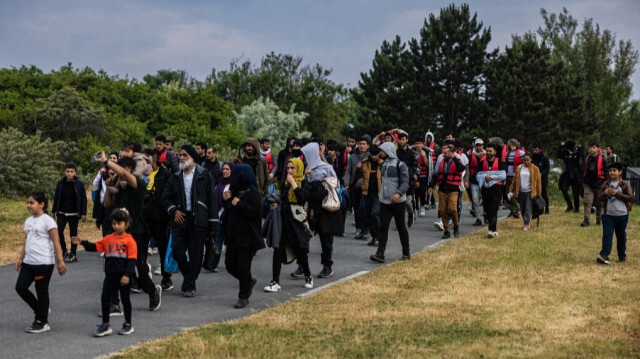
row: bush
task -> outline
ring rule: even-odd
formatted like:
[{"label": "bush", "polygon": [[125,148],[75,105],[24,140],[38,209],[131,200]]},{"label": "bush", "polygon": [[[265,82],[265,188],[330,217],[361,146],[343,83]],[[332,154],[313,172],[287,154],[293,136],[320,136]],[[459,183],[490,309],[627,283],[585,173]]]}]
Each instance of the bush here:
[{"label": "bush", "polygon": [[23,197],[35,190],[41,190],[52,196],[57,182],[63,175],[61,168],[63,164],[60,158],[60,151],[66,144],[61,141],[54,142],[49,139],[43,139],[40,131],[33,135],[26,135],[14,128],[7,128],[0,131],[0,193],[8,197],[17,198]]}]

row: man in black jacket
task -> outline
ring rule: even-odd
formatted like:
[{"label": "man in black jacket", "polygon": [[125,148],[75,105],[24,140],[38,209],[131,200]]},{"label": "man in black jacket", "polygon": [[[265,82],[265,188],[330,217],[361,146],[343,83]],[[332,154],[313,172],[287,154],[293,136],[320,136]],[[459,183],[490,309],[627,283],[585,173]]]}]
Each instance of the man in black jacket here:
[{"label": "man in black jacket", "polygon": [[84,184],[76,176],[76,166],[72,163],[68,163],[65,167],[65,176],[58,182],[55,193],[52,211],[53,213],[53,218],[57,218],[58,232],[63,255],[64,261],[68,263],[77,262],[76,249],[77,251],[77,244],[71,244],[70,252],[67,252],[66,241],[64,235],[64,230],[68,222],[70,237],[77,236],[78,224],[79,220],[86,221],[87,201]]},{"label": "man in black jacket", "polygon": [[[579,212],[579,197],[582,177],[580,171],[581,167],[580,163],[584,158],[584,150],[572,140],[565,141],[567,142],[562,142],[557,152],[557,158],[563,160],[565,165],[565,170],[561,175],[559,181],[559,187],[567,204],[567,208],[564,212],[571,212],[569,211]],[[572,189],[573,203],[572,202],[568,192],[570,187]]]},{"label": "man in black jacket", "polygon": [[[219,229],[218,208],[214,181],[209,171],[194,163],[198,155],[196,151],[191,145],[184,145],[180,151],[180,171],[174,174],[165,188],[162,199],[163,206],[171,218],[171,226],[173,231],[172,244],[173,255],[177,262],[184,279],[181,289],[183,296],[189,298],[196,296],[196,281],[199,275],[203,258],[203,246],[210,236],[215,237]],[[187,260],[187,250],[189,256]]]},{"label": "man in black jacket", "polygon": [[206,159],[203,165],[205,169],[209,170],[214,180],[214,183],[217,183],[218,178],[221,176],[221,170],[222,164],[217,158],[217,149],[213,146],[206,149]]},{"label": "man in black jacket", "polygon": [[408,134],[401,132],[397,135],[398,141],[398,148],[396,152],[398,159],[406,164],[409,170],[409,182],[410,184],[409,189],[406,194],[407,198],[405,206],[408,215],[407,226],[411,227],[414,220],[414,206],[413,206],[415,190],[415,185],[418,178],[419,169],[418,156],[414,150],[410,148],[408,141]]},{"label": "man in black jacket", "polygon": [[541,195],[546,203],[545,214],[549,214],[549,201],[547,189],[548,189],[550,167],[550,163],[549,159],[545,156],[542,150],[541,145],[537,144],[533,144],[533,150],[532,163],[536,165],[539,169],[541,174],[541,179],[542,191]]}]

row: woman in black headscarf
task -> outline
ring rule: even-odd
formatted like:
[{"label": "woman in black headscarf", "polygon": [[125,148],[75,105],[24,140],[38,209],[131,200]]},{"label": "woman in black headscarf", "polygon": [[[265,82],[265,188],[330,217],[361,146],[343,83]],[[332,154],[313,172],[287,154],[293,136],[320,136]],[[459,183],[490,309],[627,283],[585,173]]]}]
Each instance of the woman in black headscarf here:
[{"label": "woman in black headscarf", "polygon": [[250,166],[243,164],[238,164],[233,170],[229,191],[223,193],[224,200],[230,203],[225,211],[223,225],[226,246],[225,264],[228,272],[239,280],[239,299],[234,308],[242,308],[246,307],[253,288],[258,280],[251,275],[251,264],[256,251],[266,247],[260,233],[261,221],[260,210],[262,205],[261,196],[258,190],[255,176]]}]

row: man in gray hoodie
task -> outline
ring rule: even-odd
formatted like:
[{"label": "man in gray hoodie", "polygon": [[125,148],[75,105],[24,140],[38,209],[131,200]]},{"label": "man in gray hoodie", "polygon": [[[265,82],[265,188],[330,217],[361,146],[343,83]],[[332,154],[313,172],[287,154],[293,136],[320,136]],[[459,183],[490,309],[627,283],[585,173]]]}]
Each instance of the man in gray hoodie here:
[{"label": "man in gray hoodie", "polygon": [[[366,134],[359,138],[357,145],[358,150],[348,158],[347,167],[343,179],[343,181],[345,188],[350,194],[353,204],[356,228],[356,232],[359,232],[363,227],[365,216],[360,208],[360,204],[362,196],[362,164],[369,156],[369,148],[371,144],[371,137]],[[357,233],[360,239],[367,239],[364,233]]]},{"label": "man in gray hoodie", "polygon": [[378,162],[381,164],[381,186],[379,194],[380,210],[380,228],[378,249],[376,254],[370,256],[370,260],[380,263],[385,263],[385,253],[391,219],[393,217],[399,234],[403,253],[401,260],[410,260],[409,236],[405,220],[405,216],[404,203],[407,199],[406,194],[409,188],[409,171],[407,165],[403,162],[398,160],[394,144],[390,142],[384,142],[379,147],[381,151]]}]

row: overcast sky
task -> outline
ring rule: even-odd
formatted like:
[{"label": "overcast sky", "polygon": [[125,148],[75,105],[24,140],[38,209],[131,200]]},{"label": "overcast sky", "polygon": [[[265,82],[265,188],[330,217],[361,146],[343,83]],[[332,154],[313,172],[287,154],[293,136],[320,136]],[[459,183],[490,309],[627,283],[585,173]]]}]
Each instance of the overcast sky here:
[{"label": "overcast sky", "polygon": [[[233,59],[247,59],[255,63],[271,51],[302,56],[306,64],[318,63],[333,70],[331,80],[351,87],[356,86],[361,72],[369,71],[375,50],[379,48],[383,40],[390,40],[399,34],[404,41],[417,36],[428,13],[438,14],[441,7],[447,6],[450,2],[427,1],[379,0],[308,0],[286,1],[274,0],[232,1],[196,0],[183,1],[91,0],[22,1],[16,0],[0,0],[0,67],[35,65],[47,72],[72,61],[74,67],[102,69],[113,75],[141,78],[160,69],[186,70],[190,76],[203,81],[213,68],[226,70]],[[535,31],[542,23],[540,8],[557,13],[565,6],[577,20],[591,18],[603,28],[611,30],[621,40],[631,40],[636,50],[640,49],[640,0],[542,0],[479,0],[471,2],[471,9],[486,26],[491,27],[492,41],[489,48],[501,48],[510,43],[511,35]],[[640,98],[640,75],[636,72],[632,78],[635,98]]]}]

